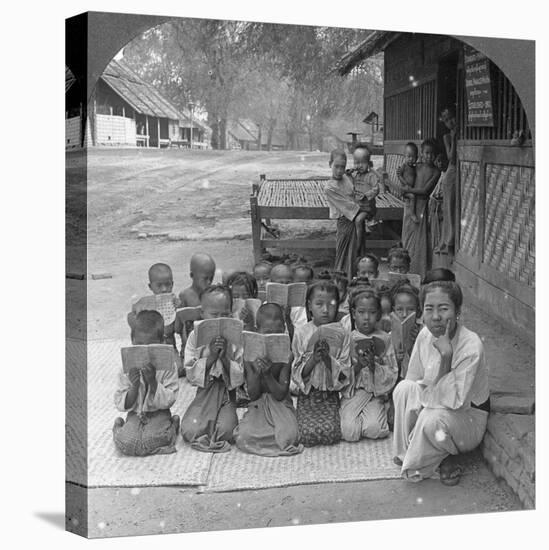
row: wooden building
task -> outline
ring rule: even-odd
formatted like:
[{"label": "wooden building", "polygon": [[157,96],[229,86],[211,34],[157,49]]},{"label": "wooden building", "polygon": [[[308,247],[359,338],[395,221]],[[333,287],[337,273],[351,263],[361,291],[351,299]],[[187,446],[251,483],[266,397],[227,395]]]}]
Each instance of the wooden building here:
[{"label": "wooden building", "polygon": [[267,131],[260,131],[259,126],[249,119],[239,119],[230,122],[227,126],[227,146],[229,149],[258,150],[261,146],[261,150],[282,150],[286,149],[286,140],[285,131],[280,129],[275,128],[272,132],[270,143]]},{"label": "wooden building", "polygon": [[238,120],[230,120],[227,126],[227,147],[230,149],[253,150],[257,150],[257,135],[255,135],[245,126]]},{"label": "wooden building", "polygon": [[83,124],[81,96],[80,82],[76,78],[70,69],[66,66],[65,75],[65,101],[66,105],[65,110],[65,149],[72,149],[82,147],[82,138],[84,129]]},{"label": "wooden building", "polygon": [[179,127],[179,141],[172,140],[172,144],[182,145],[189,148],[191,145],[191,132],[192,134],[192,147],[199,149],[211,149],[211,138],[212,132],[211,128],[187,109],[180,110]]},{"label": "wooden building", "polygon": [[[121,60],[112,60],[108,65],[98,80],[87,108],[87,124],[82,116],[81,94],[78,89],[79,84],[67,67],[66,72],[66,147],[85,146],[109,145],[116,146],[168,147],[172,142],[188,141],[190,137],[190,113],[186,112],[182,113],[156,90],[154,86],[144,81]],[[211,131],[202,121],[193,118],[193,142],[196,147],[208,148]]]},{"label": "wooden building", "polygon": [[[513,84],[521,87],[525,82],[512,82],[495,62],[456,37],[437,35],[375,31],[363,42],[341,59],[337,67],[340,74],[345,75],[363,59],[384,52],[384,160],[392,190],[398,195],[396,169],[403,161],[403,150],[406,142],[413,141],[419,145],[425,138],[434,137],[444,151],[442,137],[448,130],[439,120],[439,113],[447,106],[454,106],[458,122],[458,165],[456,219],[456,246],[453,268],[466,293],[488,311],[521,332],[530,342],[535,338],[535,161],[532,137],[534,122],[527,119],[525,108]],[[531,67],[532,59],[517,59],[516,63]],[[533,98],[522,90],[533,112]],[[522,69],[513,67],[514,75]],[[482,104],[475,97],[486,98]]]}]

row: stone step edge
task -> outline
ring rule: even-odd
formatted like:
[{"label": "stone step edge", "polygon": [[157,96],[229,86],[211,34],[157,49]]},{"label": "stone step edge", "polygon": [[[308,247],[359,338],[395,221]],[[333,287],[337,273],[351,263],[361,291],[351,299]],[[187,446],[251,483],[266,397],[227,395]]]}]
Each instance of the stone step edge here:
[{"label": "stone step edge", "polygon": [[[517,418],[505,418],[516,416],[497,413],[492,413],[489,418],[486,433],[481,446],[482,453],[490,468],[496,477],[504,480],[519,499],[525,509],[535,509],[535,432],[525,432],[524,426],[521,433],[511,422]],[[535,421],[535,417],[530,420]]]}]

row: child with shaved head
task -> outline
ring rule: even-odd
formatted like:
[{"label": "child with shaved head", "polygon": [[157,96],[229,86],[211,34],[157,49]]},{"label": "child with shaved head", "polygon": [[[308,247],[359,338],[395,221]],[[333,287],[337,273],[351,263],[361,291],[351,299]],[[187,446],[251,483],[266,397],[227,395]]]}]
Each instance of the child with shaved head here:
[{"label": "child with shaved head", "polygon": [[[170,408],[176,401],[179,387],[177,369],[177,356],[174,351],[172,363],[163,370],[157,371],[153,365],[149,363],[144,369],[131,368],[127,374],[121,368],[118,379],[118,386],[114,398],[116,407],[127,414],[125,421],[121,416],[116,419],[113,428],[113,436],[115,445],[123,454],[133,456],[145,456],[157,454],[167,454],[176,452],[175,443],[179,428],[179,416],[171,416]],[[164,343],[164,324],[161,314],[155,311],[142,310],[137,314],[133,323],[131,335],[133,345],[147,345]]]},{"label": "child with shaved head", "polygon": [[[179,296],[181,307],[195,307],[200,306],[200,296],[203,291],[212,284],[215,275],[216,265],[213,259],[209,254],[203,253],[196,253],[191,257],[190,264],[190,277],[192,281],[191,286],[180,292]],[[180,334],[182,342],[182,349],[183,351],[188,336],[193,329],[193,321],[187,321],[184,325],[176,327],[176,331]]]},{"label": "child with shaved head", "polygon": [[[298,444],[299,436],[296,414],[289,392],[291,369],[291,358],[289,363],[272,363],[267,357],[261,357],[252,362],[244,361],[244,367],[248,394],[251,401],[244,416],[234,431],[235,442],[240,451],[265,456],[287,456],[302,452],[303,446]],[[266,303],[261,306],[257,313],[257,331],[262,334],[284,333],[284,317],[282,308],[278,304]]]},{"label": "child with shaved head", "polygon": [[174,334],[175,328],[175,316],[176,308],[180,307],[179,299],[172,293],[173,287],[173,277],[171,267],[164,263],[155,263],[148,269],[149,288],[155,296],[159,296],[165,295],[165,299],[160,299],[156,302],[149,296],[141,298],[132,305],[132,309],[127,318],[130,328],[133,328],[137,314],[144,309],[157,311],[162,315],[164,323],[164,339],[165,343],[176,346]]},{"label": "child with shaved head", "polygon": [[271,282],[283,284],[288,284],[293,282],[293,275],[291,267],[292,266],[282,263],[274,265],[271,270],[270,277]]}]

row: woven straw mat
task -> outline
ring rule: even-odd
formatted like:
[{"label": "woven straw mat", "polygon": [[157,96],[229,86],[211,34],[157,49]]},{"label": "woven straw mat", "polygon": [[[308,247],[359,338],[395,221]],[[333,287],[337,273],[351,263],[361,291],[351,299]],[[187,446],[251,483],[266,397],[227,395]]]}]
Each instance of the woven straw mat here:
[{"label": "woven straw mat", "polygon": [[[127,457],[118,452],[113,443],[112,430],[114,419],[118,416],[125,417],[125,413],[120,413],[115,408],[113,398],[116,387],[118,370],[121,366],[120,347],[130,344],[128,341],[106,341],[89,341],[88,346],[88,471],[86,480],[85,458],[83,438],[83,421],[78,419],[78,413],[83,414],[82,407],[77,407],[78,388],[75,384],[83,384],[81,373],[85,372],[84,344],[74,341],[67,341],[67,350],[67,415],[74,414],[67,426],[67,452],[66,479],[90,487],[122,487],[174,485],[206,485],[212,454],[194,451],[178,437],[176,453],[146,457]],[[195,396],[195,390],[184,379],[181,383],[177,401],[170,411],[181,416]]]},{"label": "woven straw mat", "polygon": [[[121,363],[120,348],[128,345],[128,341],[92,341],[88,343],[88,471],[86,471],[84,435],[85,431],[85,410],[78,405],[86,366],[85,343],[68,339],[66,350],[68,364],[66,381],[67,399],[66,480],[90,487],[126,487],[182,485],[205,485],[205,491],[229,491],[243,489],[254,489],[326,482],[341,482],[400,478],[400,469],[392,463],[391,438],[377,441],[365,440],[355,443],[342,442],[336,445],[306,448],[302,454],[286,457],[264,457],[243,453],[234,446],[229,453],[216,454],[204,453],[193,450],[178,437],[175,454],[146,457],[126,457],[117,452],[112,439],[112,426],[115,418],[122,415],[115,408],[113,402],[117,373]],[[172,413],[181,416],[195,395],[195,389],[183,380]],[[237,415],[241,418],[244,411],[240,408]]]},{"label": "woven straw mat", "polygon": [[285,457],[263,457],[245,453],[234,447],[229,453],[214,455],[205,491],[229,491],[241,489],[253,489],[328,482],[362,481],[367,480],[400,478],[400,469],[392,462],[392,437],[381,440],[364,440],[354,443],[341,442],[335,445],[306,448],[301,454]]}]

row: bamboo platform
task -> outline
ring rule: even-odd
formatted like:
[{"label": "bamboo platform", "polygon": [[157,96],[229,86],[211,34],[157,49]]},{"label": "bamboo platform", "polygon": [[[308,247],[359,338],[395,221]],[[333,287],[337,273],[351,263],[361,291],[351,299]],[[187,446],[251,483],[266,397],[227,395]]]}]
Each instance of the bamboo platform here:
[{"label": "bamboo platform", "polygon": [[[272,219],[305,219],[325,220],[329,219],[329,206],[323,190],[329,178],[320,177],[307,179],[269,179],[261,175],[260,183],[252,185],[252,194],[250,198],[252,233],[255,261],[259,261],[262,253],[266,248],[289,249],[322,249],[335,248],[335,239],[286,239],[262,238],[262,224],[270,225]],[[378,211],[377,218],[383,220],[380,238],[369,239],[369,249],[388,249],[399,240],[399,233],[393,225],[402,221],[403,205],[401,200],[387,192],[378,196],[376,201]]]}]

